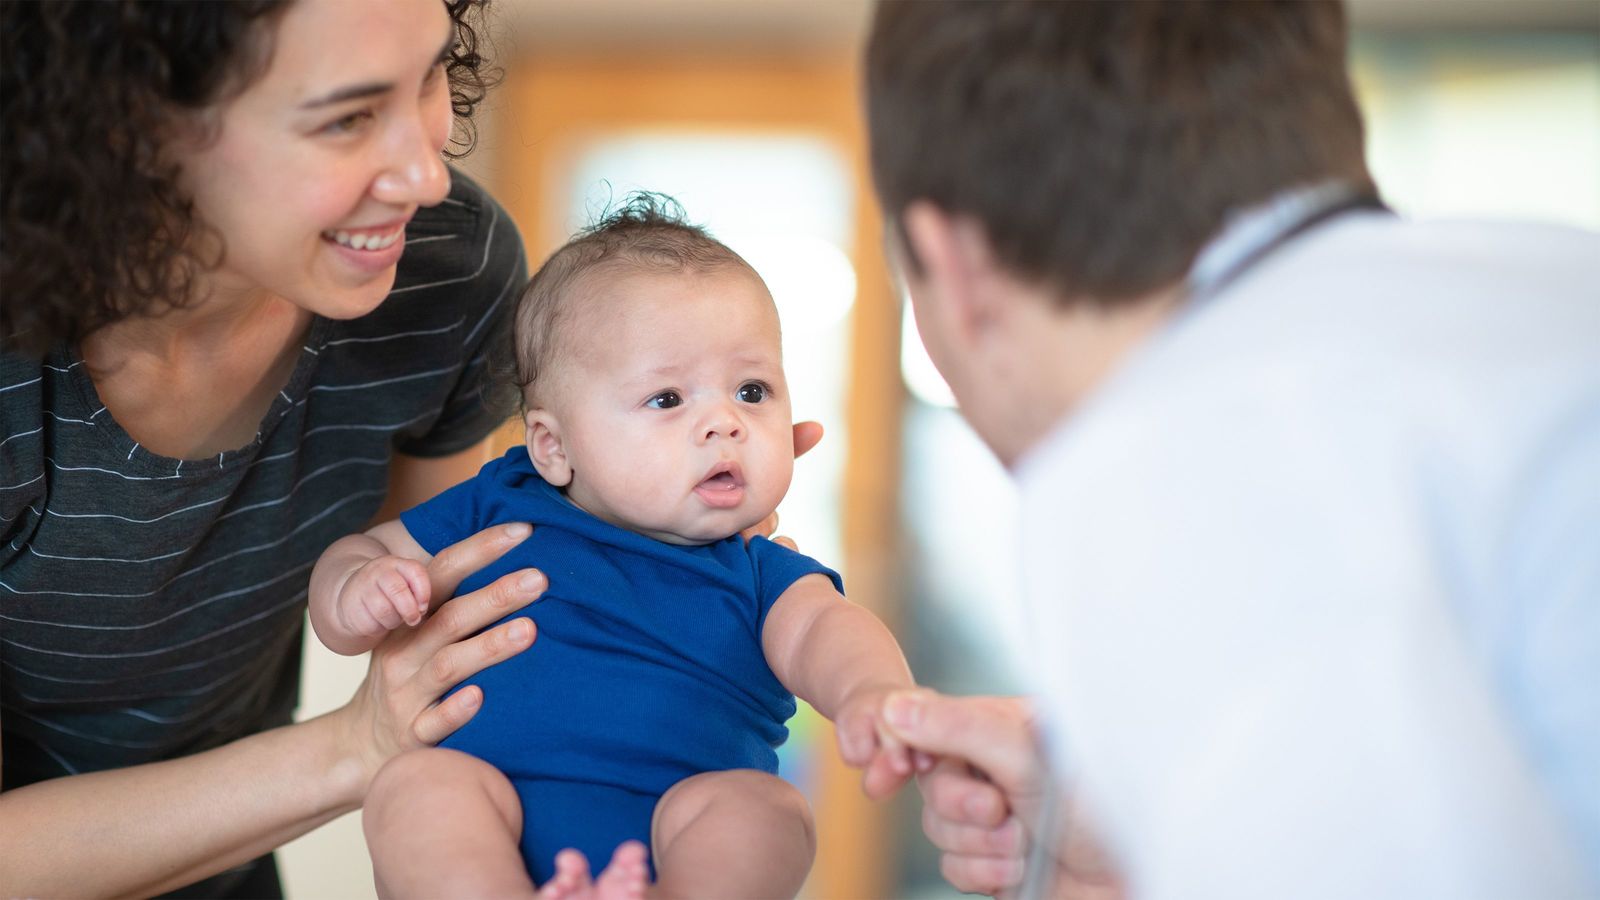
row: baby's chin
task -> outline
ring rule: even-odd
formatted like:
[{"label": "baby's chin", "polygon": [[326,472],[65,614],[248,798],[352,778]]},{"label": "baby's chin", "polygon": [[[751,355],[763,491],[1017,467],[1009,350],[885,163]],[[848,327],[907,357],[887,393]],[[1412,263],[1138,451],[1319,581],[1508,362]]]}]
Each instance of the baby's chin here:
[{"label": "baby's chin", "polygon": [[741,510],[735,518],[731,516],[725,521],[712,520],[693,526],[682,526],[666,529],[635,527],[630,529],[665,543],[687,546],[711,544],[727,539],[763,522],[770,516],[771,510],[753,519],[751,514]]}]

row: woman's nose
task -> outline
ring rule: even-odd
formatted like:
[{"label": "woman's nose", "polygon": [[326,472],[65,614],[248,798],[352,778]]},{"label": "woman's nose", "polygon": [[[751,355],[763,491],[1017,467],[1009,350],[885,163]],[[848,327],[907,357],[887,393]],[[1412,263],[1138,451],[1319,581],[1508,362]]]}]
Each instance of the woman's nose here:
[{"label": "woman's nose", "polygon": [[413,122],[395,126],[402,132],[392,136],[392,149],[383,169],[374,181],[373,194],[378,200],[401,206],[433,206],[443,201],[450,189],[450,176],[439,148],[435,146],[421,122]]}]

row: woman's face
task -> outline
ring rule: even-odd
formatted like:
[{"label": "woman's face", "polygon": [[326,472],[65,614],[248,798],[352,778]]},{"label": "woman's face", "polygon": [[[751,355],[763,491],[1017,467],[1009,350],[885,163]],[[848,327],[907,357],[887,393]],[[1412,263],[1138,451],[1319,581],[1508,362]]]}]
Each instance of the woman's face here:
[{"label": "woman's face", "polygon": [[375,309],[392,288],[408,221],[420,207],[439,204],[449,191],[449,177],[441,156],[453,119],[443,58],[455,39],[451,20],[440,0],[298,0],[283,15],[275,31],[269,67],[247,89],[217,109],[213,139],[182,138],[171,148],[181,168],[180,183],[194,202],[196,217],[223,237],[226,252],[220,265],[203,276],[208,299],[226,301],[277,297],[329,318],[350,319]]}]

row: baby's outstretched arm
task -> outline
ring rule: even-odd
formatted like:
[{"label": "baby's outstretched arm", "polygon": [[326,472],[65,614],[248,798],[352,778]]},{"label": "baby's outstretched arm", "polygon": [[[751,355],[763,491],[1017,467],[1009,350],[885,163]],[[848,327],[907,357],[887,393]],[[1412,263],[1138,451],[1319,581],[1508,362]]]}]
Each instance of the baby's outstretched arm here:
[{"label": "baby's outstretched arm", "polygon": [[826,576],[812,573],[791,585],[772,606],[763,627],[762,642],[769,665],[784,685],[835,723],[842,758],[850,765],[864,768],[863,788],[875,800],[893,793],[908,780],[914,769],[907,749],[894,739],[882,721],[883,699],[891,692],[914,683],[905,658],[892,634],[876,616],[841,596]]},{"label": "baby's outstretched arm", "polygon": [[313,570],[309,590],[310,621],[316,634],[326,647],[343,655],[356,655],[374,648],[386,633],[404,624],[417,625],[426,612],[431,591],[426,565],[432,557],[418,545],[400,521],[392,520],[335,542],[322,554]]}]

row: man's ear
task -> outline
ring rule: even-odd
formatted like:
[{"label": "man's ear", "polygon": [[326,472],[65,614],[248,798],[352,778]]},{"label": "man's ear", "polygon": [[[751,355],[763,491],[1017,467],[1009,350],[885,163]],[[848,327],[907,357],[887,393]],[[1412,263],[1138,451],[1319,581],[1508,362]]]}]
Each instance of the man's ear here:
[{"label": "man's ear", "polygon": [[547,409],[533,409],[525,415],[525,442],[532,464],[544,480],[555,487],[564,487],[572,481],[573,473],[565,450],[557,418]]},{"label": "man's ear", "polygon": [[947,305],[955,323],[964,337],[972,337],[987,326],[999,311],[999,301],[1005,299],[996,290],[1002,279],[983,226],[969,217],[953,215],[926,200],[917,200],[908,205],[901,215],[901,223],[909,249],[923,270],[919,279],[925,288],[935,294],[939,303]]}]

